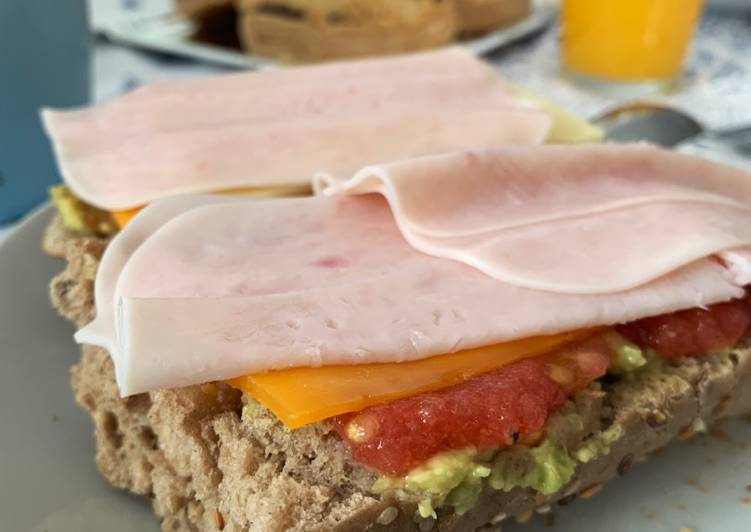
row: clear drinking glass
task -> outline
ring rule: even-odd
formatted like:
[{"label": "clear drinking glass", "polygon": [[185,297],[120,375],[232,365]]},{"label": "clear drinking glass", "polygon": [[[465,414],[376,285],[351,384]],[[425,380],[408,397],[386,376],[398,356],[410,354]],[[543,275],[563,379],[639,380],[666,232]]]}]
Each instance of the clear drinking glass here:
[{"label": "clear drinking glass", "polygon": [[90,91],[90,38],[86,14],[86,0],[0,0],[0,223],[21,215],[44,199],[48,187],[57,180],[57,172],[49,145],[39,119],[39,109],[44,106],[66,107],[88,103]]},{"label": "clear drinking glass", "polygon": [[679,76],[684,59],[702,10],[703,0],[563,0],[562,19],[562,57],[565,73],[576,82],[606,92],[627,95],[640,95],[668,90]]}]

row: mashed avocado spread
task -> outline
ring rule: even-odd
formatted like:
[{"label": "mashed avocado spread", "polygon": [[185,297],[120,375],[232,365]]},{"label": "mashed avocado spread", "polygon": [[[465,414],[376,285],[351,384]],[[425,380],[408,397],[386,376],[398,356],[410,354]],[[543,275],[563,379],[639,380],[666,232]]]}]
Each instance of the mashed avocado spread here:
[{"label": "mashed avocado spread", "polygon": [[464,513],[472,507],[482,490],[482,479],[491,475],[491,467],[473,447],[461,450],[446,452],[434,457],[421,466],[413,470],[404,477],[397,478],[383,476],[374,483],[373,489],[376,493],[399,489],[422,497],[418,504],[418,513],[423,517],[436,516],[434,508],[447,504],[453,506],[458,514]]},{"label": "mashed avocado spread", "polygon": [[558,491],[573,477],[576,466],[575,462],[569,455],[567,451],[555,443],[551,439],[547,439],[543,444],[533,448],[516,447],[499,454],[493,464],[493,470],[489,480],[489,485],[494,489],[508,491],[516,487],[531,488],[545,495],[549,495]]},{"label": "mashed avocado spread", "polygon": [[610,367],[609,372],[617,374],[623,374],[632,372],[642,368],[647,364],[647,360],[641,348],[629,341],[621,335],[615,332],[608,333],[608,341],[613,349],[613,354]]},{"label": "mashed avocado spread", "polygon": [[435,507],[452,506],[457,514],[462,515],[473,507],[482,491],[483,479],[487,479],[487,483],[492,489],[508,491],[516,487],[530,488],[545,494],[552,494],[561,489],[573,476],[577,464],[561,446],[557,445],[551,438],[536,447],[519,446],[496,453],[482,453],[472,448],[440,454],[401,478],[381,477],[373,486],[373,491],[380,492],[398,489],[419,496],[418,511],[421,517],[436,517]]},{"label": "mashed avocado spread", "polygon": [[50,188],[49,192],[52,203],[60,214],[65,228],[75,233],[83,235],[110,235],[117,232],[117,227],[110,213],[87,204],[79,199],[64,184]]},{"label": "mashed avocado spread", "polygon": [[607,429],[598,433],[585,441],[574,453],[575,458],[582,463],[586,463],[592,461],[600,456],[609,454],[612,444],[621,438],[624,432],[622,426],[618,424],[613,424]]}]

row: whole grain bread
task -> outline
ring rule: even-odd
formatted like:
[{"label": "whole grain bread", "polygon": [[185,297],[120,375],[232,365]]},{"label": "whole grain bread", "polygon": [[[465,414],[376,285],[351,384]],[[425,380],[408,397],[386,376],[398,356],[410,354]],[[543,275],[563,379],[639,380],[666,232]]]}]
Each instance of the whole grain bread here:
[{"label": "whole grain bread", "polygon": [[70,231],[65,227],[62,216],[57,212],[46,228],[43,235],[41,246],[43,251],[50,256],[58,258],[65,258],[67,254],[66,252],[68,244],[79,239],[81,237]]},{"label": "whole grain bread", "polygon": [[[574,480],[551,497],[518,487],[508,493],[485,488],[476,507],[460,517],[449,508],[438,510],[438,520],[415,518],[415,501],[395,493],[376,495],[369,491],[376,476],[352,459],[345,445],[325,422],[290,431],[258,404],[248,403],[239,392],[218,383],[119,398],[109,353],[99,348],[84,345],[79,363],[72,369],[72,382],[77,401],[93,416],[98,468],[113,486],[150,497],[164,531],[298,531],[411,530],[468,531],[492,529],[504,516],[524,518],[535,509],[562,500],[592,496],[604,482],[626,472],[629,466],[677,438],[687,437],[720,418],[751,411],[751,350],[743,346],[724,354],[688,359],[609,384],[595,384],[577,396],[572,407],[584,422],[558,437],[572,450],[616,424],[624,429],[605,455],[578,465]],[[67,241],[67,268],[51,282],[51,296],[58,311],[80,327],[93,317],[93,280],[105,243],[99,239],[81,238]],[[559,417],[551,419],[550,432],[564,430]],[[243,415],[243,409],[252,407],[252,415]]]}]

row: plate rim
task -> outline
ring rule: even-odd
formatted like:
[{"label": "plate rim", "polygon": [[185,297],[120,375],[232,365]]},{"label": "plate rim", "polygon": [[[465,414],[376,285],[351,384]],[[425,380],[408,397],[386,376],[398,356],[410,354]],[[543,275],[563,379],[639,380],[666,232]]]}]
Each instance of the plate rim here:
[{"label": "plate rim", "polygon": [[53,210],[52,204],[47,200],[33,208],[22,217],[12,228],[6,237],[0,241],[0,253],[2,253],[4,249],[10,245],[11,241],[19,237],[18,235],[30,226],[34,225],[38,219],[44,217]]},{"label": "plate rim", "polygon": [[[155,21],[162,20],[183,25],[185,30],[192,33],[193,23],[175,11],[168,11],[102,27],[98,31],[114,43],[160,53],[165,53],[196,60],[217,66],[244,69],[263,69],[289,66],[278,61],[216,45],[201,43],[179,37],[175,32],[171,35],[157,35],[147,33],[148,25],[154,25]],[[532,10],[527,17],[508,26],[500,28],[472,39],[455,41],[453,45],[464,47],[477,56],[484,56],[498,50],[523,38],[544,30],[551,24],[557,11],[556,5],[548,0],[532,0]]]}]

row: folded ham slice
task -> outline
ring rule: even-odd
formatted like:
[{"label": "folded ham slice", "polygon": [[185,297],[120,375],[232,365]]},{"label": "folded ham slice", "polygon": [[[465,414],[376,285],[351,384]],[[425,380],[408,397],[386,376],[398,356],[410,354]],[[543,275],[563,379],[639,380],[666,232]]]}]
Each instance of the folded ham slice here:
[{"label": "folded ham slice", "polygon": [[97,310],[97,318],[75,334],[75,339],[86,338],[86,343],[105,346],[113,353],[118,348],[111,343],[116,306],[115,291],[118,279],[126,263],[141,244],[160,227],[178,215],[200,206],[238,201],[233,197],[214,195],[182,195],[162,200],[157,206],[146,206],[128,225],[128,229],[117,234],[107,247],[102,260],[97,270],[95,288],[95,299]]},{"label": "folded ham slice", "polygon": [[217,191],[222,189],[307,184],[315,171],[324,170],[338,175],[351,174],[366,164],[454,150],[510,144],[540,144],[546,139],[551,127],[551,116],[535,105],[514,95],[487,65],[466,52],[455,48],[411,56],[222,76],[206,80],[170,83],[147,87],[96,108],[65,112],[45,110],[42,115],[65,181],[79,198],[106,210],[127,210],[176,193]]},{"label": "folded ham slice", "polygon": [[631,289],[697,259],[751,243],[751,174],[745,171],[643,145],[625,146],[594,145],[571,147],[558,146],[509,148],[439,155],[365,168],[352,177],[319,173],[313,187],[322,195],[381,193],[387,198],[403,236],[418,249],[433,255],[462,261],[502,281],[536,289],[575,293],[605,293]]},{"label": "folded ham slice", "polygon": [[[750,177],[718,165],[642,147],[538,148],[534,150],[519,148],[433,158],[371,168],[352,181],[328,179],[330,197],[254,200],[188,196],[159,201],[144,210],[109,245],[96,280],[97,320],[77,333],[77,341],[105,346],[113,354],[119,386],[124,395],[288,367],[406,361],[526,337],[622,322],[739,297],[751,277],[751,240],[746,233]],[[526,257],[477,253],[474,264],[419,251],[402,236],[412,232],[432,243],[468,239],[475,245],[517,235],[529,236],[530,227],[536,229],[535,247],[515,248],[544,258],[542,247],[555,248],[558,258],[547,263],[550,276],[547,289],[530,288],[521,265]],[[621,246],[609,246],[601,229],[561,230],[572,221],[606,220]],[[631,227],[656,255],[681,258],[668,273],[663,271],[664,259],[634,254],[623,246],[644,246],[628,235]],[[732,246],[708,245],[704,255],[674,251],[692,247],[696,230],[707,242],[733,235]],[[596,277],[600,292],[571,293],[571,280],[582,282],[581,269]],[[642,284],[624,290],[619,287],[624,272],[637,272]],[[370,182],[381,194],[339,195]],[[527,261],[529,279],[543,279],[545,271],[533,261]],[[508,269],[506,262],[518,269],[518,278],[501,279],[492,272]],[[662,218],[644,217],[651,207],[659,207]],[[590,264],[605,265],[608,252],[613,266],[596,271]],[[615,263],[625,260],[631,264],[625,270]]]}]

